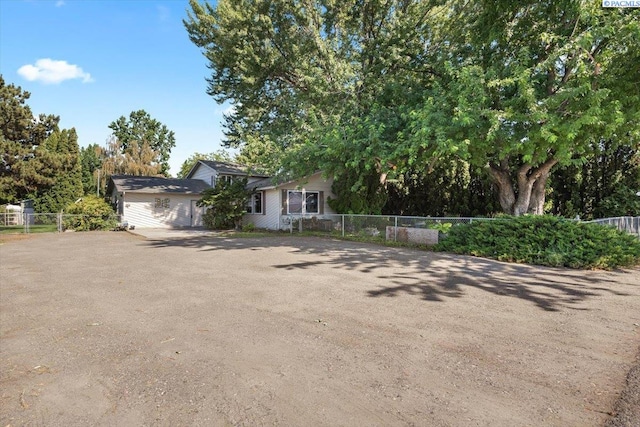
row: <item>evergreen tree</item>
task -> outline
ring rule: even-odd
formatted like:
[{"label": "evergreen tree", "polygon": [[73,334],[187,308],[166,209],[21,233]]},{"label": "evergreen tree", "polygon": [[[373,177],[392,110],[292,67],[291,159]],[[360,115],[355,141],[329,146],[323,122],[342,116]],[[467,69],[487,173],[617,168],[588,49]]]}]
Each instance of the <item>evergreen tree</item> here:
[{"label": "evergreen tree", "polygon": [[83,191],[85,195],[93,194],[97,194],[98,180],[98,176],[101,172],[102,162],[104,156],[102,147],[97,144],[91,144],[80,149],[80,157],[82,172],[82,179]]},{"label": "evergreen tree", "polygon": [[53,179],[53,185],[39,188],[33,195],[35,212],[53,213],[62,211],[65,207],[79,198],[83,195],[82,180],[82,173],[76,132],[73,128],[69,130],[55,130],[42,145],[41,149],[46,150],[54,168],[51,172]]},{"label": "evergreen tree", "polygon": [[56,174],[56,158],[42,146],[47,139],[57,127],[60,117],[42,114],[35,118],[26,102],[31,94],[12,84],[6,85],[4,79],[0,74],[0,204],[11,203],[17,203],[44,188],[54,185]]}]

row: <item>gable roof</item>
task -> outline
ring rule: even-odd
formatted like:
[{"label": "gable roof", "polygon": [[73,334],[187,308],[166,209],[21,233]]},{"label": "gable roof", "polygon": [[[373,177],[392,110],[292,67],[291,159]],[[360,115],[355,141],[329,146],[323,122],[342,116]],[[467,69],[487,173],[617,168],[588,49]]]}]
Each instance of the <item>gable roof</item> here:
[{"label": "gable roof", "polygon": [[193,179],[181,179],[158,177],[142,176],[120,175],[112,175],[107,190],[108,195],[112,192],[113,186],[119,192],[156,193],[198,194],[210,187],[204,181]]},{"label": "gable roof", "polygon": [[276,188],[277,184],[274,181],[274,177],[268,177],[259,180],[248,183],[245,188],[251,191],[258,190],[263,190],[272,188]]},{"label": "gable roof", "polygon": [[267,177],[267,175],[253,171],[249,167],[236,163],[219,161],[209,160],[199,160],[192,168],[187,175],[187,179],[191,177],[200,164],[202,164],[214,170],[219,174],[232,175],[247,175],[253,177]]}]

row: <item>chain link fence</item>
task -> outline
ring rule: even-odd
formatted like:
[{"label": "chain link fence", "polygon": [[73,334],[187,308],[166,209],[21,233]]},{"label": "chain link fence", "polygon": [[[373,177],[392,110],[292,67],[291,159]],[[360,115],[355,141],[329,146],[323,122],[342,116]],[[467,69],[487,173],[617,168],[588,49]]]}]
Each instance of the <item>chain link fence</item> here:
[{"label": "chain link fence", "polygon": [[[284,218],[284,223],[287,224],[290,232],[317,232],[335,235],[341,237],[369,240],[407,241],[406,233],[422,234],[415,229],[436,230],[439,234],[440,238],[453,226],[481,221],[493,220],[495,218],[467,217],[433,217],[370,215],[324,215],[320,216],[290,216]],[[640,217],[615,217],[588,221],[584,223],[594,223],[609,226],[613,226],[620,230],[640,237]]]},{"label": "chain link fence", "polygon": [[[283,217],[283,223],[291,233],[320,233],[345,238],[372,241],[406,241],[407,229],[414,233],[420,233],[413,230],[435,230],[440,236],[455,225],[490,220],[494,218],[452,217],[428,217],[381,215],[336,215],[304,216],[292,215]],[[123,229],[118,215],[102,216],[43,213],[22,213],[9,212],[0,214],[0,233],[27,233],[60,232],[71,230],[84,231],[102,229]],[[620,230],[640,237],[640,217],[620,217],[600,219],[586,222],[616,227]]]},{"label": "chain link fence", "polygon": [[612,226],[617,228],[618,230],[628,232],[626,233],[632,234],[640,238],[640,216],[627,216],[623,217],[616,217],[600,219],[585,222],[590,223],[595,223],[601,225]]},{"label": "chain link fence", "polygon": [[119,219],[118,215],[101,216],[97,215],[76,215],[56,213],[2,213],[0,216],[0,233],[5,234],[34,233],[61,232],[69,230],[78,231],[101,230],[118,229]]},{"label": "chain link fence", "polygon": [[301,233],[305,232],[322,233],[339,237],[371,241],[381,240],[408,241],[407,230],[411,229],[412,233],[423,234],[413,230],[433,230],[436,236],[440,233],[444,233],[457,224],[463,224],[478,221],[491,220],[491,218],[449,217],[425,217],[381,215],[333,215],[311,216],[293,216],[283,217],[283,221],[288,227],[289,231]]}]

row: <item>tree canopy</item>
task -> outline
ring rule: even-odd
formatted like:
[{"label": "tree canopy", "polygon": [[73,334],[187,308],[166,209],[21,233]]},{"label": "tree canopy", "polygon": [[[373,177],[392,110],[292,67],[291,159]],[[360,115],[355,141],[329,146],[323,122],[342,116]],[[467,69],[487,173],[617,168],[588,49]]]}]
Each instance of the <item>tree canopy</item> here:
[{"label": "tree canopy", "polygon": [[110,143],[110,147],[114,152],[114,156],[120,154],[124,156],[123,162],[127,164],[131,174],[138,175],[158,173],[168,176],[170,167],[168,163],[171,151],[176,145],[174,132],[169,130],[165,125],[154,119],[145,110],[138,110],[130,113],[129,118],[122,116],[108,125],[113,132],[113,137],[117,140]]},{"label": "tree canopy", "polygon": [[227,145],[241,148],[241,154],[258,162],[301,175],[320,169],[346,183],[346,192],[376,198],[380,191],[371,191],[371,176],[377,177],[379,188],[409,172],[426,175],[440,162],[451,162],[452,156],[466,162],[473,171],[486,173],[497,186],[501,208],[510,214],[543,213],[547,181],[555,165],[576,163],[595,141],[605,138],[627,147],[639,144],[640,104],[640,10],[604,9],[597,3],[572,0],[505,2],[494,0],[463,2],[404,0],[352,2],[283,0],[275,2],[220,0],[216,6],[192,0],[185,25],[192,41],[202,49],[212,73],[207,90],[218,102],[232,102],[236,109],[226,117]]}]

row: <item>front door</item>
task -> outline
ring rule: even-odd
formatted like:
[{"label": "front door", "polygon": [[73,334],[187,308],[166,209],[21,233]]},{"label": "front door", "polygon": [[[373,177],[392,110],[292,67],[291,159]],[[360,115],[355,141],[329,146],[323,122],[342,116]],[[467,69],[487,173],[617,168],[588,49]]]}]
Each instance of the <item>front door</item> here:
[{"label": "front door", "polygon": [[202,214],[203,216],[203,207],[198,207],[197,204],[197,200],[191,200],[191,226],[194,227],[202,227],[203,225]]}]

